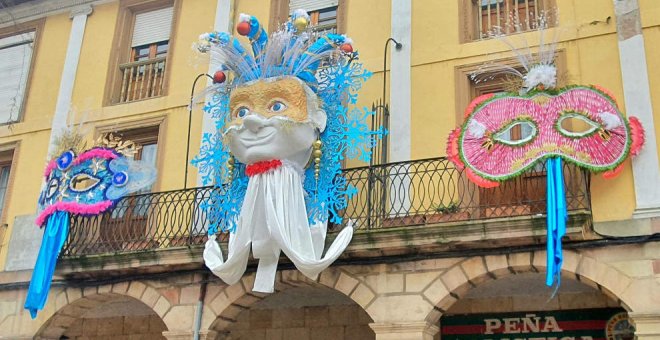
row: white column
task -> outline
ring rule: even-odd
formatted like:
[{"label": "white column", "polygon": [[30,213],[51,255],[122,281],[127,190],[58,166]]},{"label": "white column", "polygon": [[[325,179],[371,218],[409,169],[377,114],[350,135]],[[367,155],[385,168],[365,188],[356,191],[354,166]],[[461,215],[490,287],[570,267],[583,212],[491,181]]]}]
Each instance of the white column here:
[{"label": "white column", "polygon": [[[214,31],[227,32],[227,31],[231,32],[231,23],[232,11],[231,7],[233,0],[218,0],[216,8],[214,26]],[[215,133],[215,121],[207,114],[203,114],[202,123],[202,129],[200,139],[200,141],[205,133]],[[219,65],[218,65],[212,61],[209,65],[208,74],[212,75],[217,69]],[[202,181],[202,177],[198,172],[197,179],[197,186],[199,187],[203,185]],[[207,86],[212,85],[212,80],[208,79]],[[210,101],[210,96],[207,96],[206,101]]]},{"label": "white column", "polygon": [[391,37],[403,45],[401,49],[391,48],[390,85],[390,146],[390,155],[389,159],[393,162],[410,160],[411,156],[411,15],[411,0],[391,0]]},{"label": "white column", "polygon": [[[395,49],[393,43],[391,47],[390,80],[390,90],[389,155],[389,162],[407,161],[411,159],[411,34],[412,0],[391,0],[391,37],[403,45],[400,50]],[[405,215],[410,206],[409,189],[411,185],[410,177],[403,174],[405,167],[392,168],[386,187],[397,188],[407,188],[403,190],[396,190],[396,199],[391,203],[389,216],[393,217]]]},{"label": "white column", "polygon": [[68,113],[71,106],[71,101],[80,54],[86,24],[87,16],[92,13],[92,7],[88,5],[72,10],[70,16],[72,23],[66,54],[64,65],[61,77],[55,112],[53,116],[48,152],[48,156],[54,151],[56,139],[67,126]]},{"label": "white column", "polygon": [[627,114],[638,118],[644,127],[646,134],[646,142],[640,154],[633,159],[633,170],[636,200],[636,209],[632,217],[639,218],[644,218],[660,216],[660,166],[658,160],[658,154],[649,83],[644,41],[642,33],[638,0],[614,0],[617,23],[618,43],[625,104]]}]

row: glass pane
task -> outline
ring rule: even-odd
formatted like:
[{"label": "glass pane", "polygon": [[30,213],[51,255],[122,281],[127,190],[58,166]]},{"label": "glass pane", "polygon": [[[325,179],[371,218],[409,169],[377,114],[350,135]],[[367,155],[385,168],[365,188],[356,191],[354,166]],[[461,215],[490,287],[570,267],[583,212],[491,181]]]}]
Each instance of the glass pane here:
[{"label": "glass pane", "polygon": [[156,55],[158,56],[163,55],[167,53],[169,48],[169,43],[167,40],[166,42],[162,42],[157,45],[156,50]]},{"label": "glass pane", "polygon": [[336,9],[332,9],[327,11],[319,12],[319,21],[330,19],[336,19],[337,15],[337,11]]},{"label": "glass pane", "polygon": [[10,171],[10,166],[5,166],[0,169],[0,215],[1,217],[3,207],[4,205],[4,201],[8,184],[9,175]]},{"label": "glass pane", "polygon": [[[141,156],[141,160],[148,164],[156,166],[157,147],[157,143],[144,145],[143,144]],[[136,199],[135,204],[134,215],[139,216],[145,216],[149,210],[150,196],[143,196]],[[152,188],[148,187],[141,190],[137,192],[138,194],[143,193],[147,193],[151,192]]]}]

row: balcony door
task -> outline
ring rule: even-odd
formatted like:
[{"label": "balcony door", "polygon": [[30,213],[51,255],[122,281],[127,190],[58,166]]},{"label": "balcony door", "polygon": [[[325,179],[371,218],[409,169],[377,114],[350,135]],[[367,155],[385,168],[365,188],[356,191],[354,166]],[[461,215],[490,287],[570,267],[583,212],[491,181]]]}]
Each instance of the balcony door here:
[{"label": "balcony door", "polygon": [[[534,168],[529,170],[519,178],[504,182],[494,189],[479,188],[479,202],[481,218],[490,218],[537,214],[545,212],[546,176],[544,164],[537,164]],[[504,79],[494,79],[474,86],[474,98],[484,94],[504,92]],[[517,141],[533,133],[528,125],[516,125],[504,135],[510,141]]]},{"label": "balcony door", "polygon": [[[150,236],[156,230],[157,224],[152,217],[155,204],[153,195],[149,195],[153,187],[148,187],[121,199],[110,213],[104,216],[100,230],[101,236],[101,241],[109,246],[110,250],[122,250],[141,249],[158,246]],[[141,146],[135,154],[133,158],[157,167],[158,141],[158,126],[121,131],[122,139],[132,141]]]}]

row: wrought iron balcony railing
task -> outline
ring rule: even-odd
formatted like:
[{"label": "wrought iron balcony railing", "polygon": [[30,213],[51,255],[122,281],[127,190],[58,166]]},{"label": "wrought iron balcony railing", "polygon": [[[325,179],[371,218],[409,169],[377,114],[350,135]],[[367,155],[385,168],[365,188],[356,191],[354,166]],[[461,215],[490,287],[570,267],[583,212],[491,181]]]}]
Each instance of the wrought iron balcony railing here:
[{"label": "wrought iron balcony railing", "polygon": [[[355,228],[365,232],[376,229],[520,216],[530,216],[544,214],[546,208],[545,195],[545,169],[541,166],[494,189],[481,189],[467,179],[466,174],[443,157],[348,169],[342,173],[349,183],[357,189],[357,194],[348,200],[348,207],[342,211],[343,225],[330,225],[330,232],[338,231],[352,219]],[[141,251],[203,244],[206,239],[207,217],[200,204],[209,199],[213,187],[203,187],[183,190],[142,194],[123,198],[113,210],[99,216],[83,217],[72,217],[71,226],[68,240],[63,251],[63,256],[75,256],[106,253]],[[589,174],[569,164],[564,164],[564,172],[568,210],[574,211],[590,211]]]}]

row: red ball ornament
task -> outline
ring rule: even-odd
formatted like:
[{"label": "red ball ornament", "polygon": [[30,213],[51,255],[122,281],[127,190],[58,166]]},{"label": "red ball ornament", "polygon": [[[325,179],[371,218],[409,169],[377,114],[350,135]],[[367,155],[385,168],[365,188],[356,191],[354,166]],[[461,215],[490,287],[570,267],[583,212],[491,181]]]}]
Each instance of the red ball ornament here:
[{"label": "red ball ornament", "polygon": [[213,76],[213,83],[216,84],[222,83],[225,82],[226,78],[226,74],[222,71],[216,71]]},{"label": "red ball ornament", "polygon": [[351,53],[353,52],[353,48],[351,44],[345,43],[341,45],[340,46],[340,50],[343,52],[347,53]]},{"label": "red ball ornament", "polygon": [[249,34],[250,30],[250,24],[247,22],[242,22],[237,25],[237,32],[241,35],[245,36]]}]

